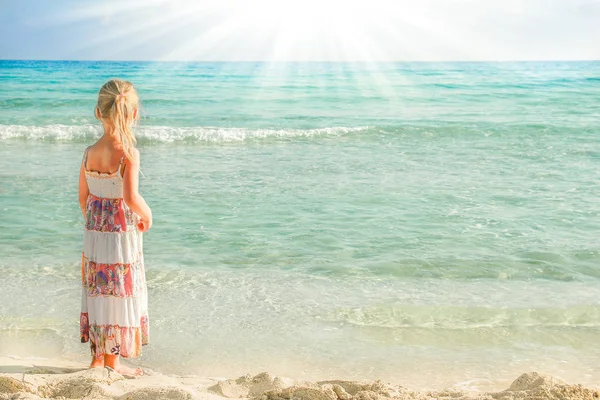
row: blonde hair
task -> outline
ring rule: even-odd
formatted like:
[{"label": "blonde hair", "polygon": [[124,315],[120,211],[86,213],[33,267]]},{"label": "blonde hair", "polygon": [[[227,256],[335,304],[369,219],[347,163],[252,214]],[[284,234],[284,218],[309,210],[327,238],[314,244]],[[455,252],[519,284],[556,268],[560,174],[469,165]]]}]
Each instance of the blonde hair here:
[{"label": "blonde hair", "polygon": [[132,126],[137,123],[139,116],[139,111],[137,112],[139,100],[136,90],[131,82],[117,79],[111,79],[102,86],[98,94],[97,110],[100,114],[95,116],[110,124],[113,128],[113,134],[118,135],[124,154],[129,160],[133,160],[133,151],[136,141]]}]

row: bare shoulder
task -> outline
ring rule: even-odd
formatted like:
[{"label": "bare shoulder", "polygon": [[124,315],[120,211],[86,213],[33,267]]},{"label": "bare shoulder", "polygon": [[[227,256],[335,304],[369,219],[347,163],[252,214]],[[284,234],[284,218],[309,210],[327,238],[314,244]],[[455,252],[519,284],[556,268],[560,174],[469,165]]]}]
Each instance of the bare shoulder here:
[{"label": "bare shoulder", "polygon": [[132,159],[130,159],[127,157],[125,157],[125,164],[138,164],[139,166],[140,160],[140,153],[138,149],[134,147],[132,147],[131,151]]},{"label": "bare shoulder", "polygon": [[89,148],[90,150],[95,149],[99,147],[101,143],[101,141],[99,138],[97,141],[92,144],[88,146],[88,150]]},{"label": "bare shoulder", "polygon": [[97,145],[97,141],[96,143],[90,145],[86,147],[85,151],[88,155],[92,152],[93,152],[94,147]]},{"label": "bare shoulder", "polygon": [[87,147],[86,150],[88,153],[88,155],[92,155],[94,158],[99,155],[101,156],[104,152],[104,148],[103,144],[100,139],[95,142]]}]

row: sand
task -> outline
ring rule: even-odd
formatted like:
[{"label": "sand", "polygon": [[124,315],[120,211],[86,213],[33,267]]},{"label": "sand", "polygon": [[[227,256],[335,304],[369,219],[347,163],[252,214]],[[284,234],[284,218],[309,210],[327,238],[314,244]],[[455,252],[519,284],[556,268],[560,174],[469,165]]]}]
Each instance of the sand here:
[{"label": "sand", "polygon": [[566,383],[554,377],[535,372],[523,373],[505,390],[497,392],[471,392],[452,389],[436,391],[411,391],[402,386],[379,381],[365,381],[331,380],[311,382],[276,376],[264,372],[254,376],[248,375],[232,379],[191,376],[169,376],[147,371],[147,375],[137,378],[127,378],[108,368],[96,369],[87,369],[85,365],[59,360],[18,360],[0,356],[0,400],[73,399],[106,400],[110,399],[127,400],[152,400],[156,399],[177,400],[198,399],[221,400],[230,398],[256,400],[333,400],[442,399],[534,400],[551,399],[593,399],[600,400],[600,390]]}]

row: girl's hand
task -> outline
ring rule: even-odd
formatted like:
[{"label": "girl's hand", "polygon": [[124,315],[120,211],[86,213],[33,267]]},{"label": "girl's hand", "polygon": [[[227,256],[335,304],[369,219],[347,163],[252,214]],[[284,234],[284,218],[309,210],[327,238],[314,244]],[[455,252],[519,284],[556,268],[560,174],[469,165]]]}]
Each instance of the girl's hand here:
[{"label": "girl's hand", "polygon": [[144,232],[146,232],[151,228],[152,224],[152,220],[148,220],[140,219],[137,225],[139,231]]}]

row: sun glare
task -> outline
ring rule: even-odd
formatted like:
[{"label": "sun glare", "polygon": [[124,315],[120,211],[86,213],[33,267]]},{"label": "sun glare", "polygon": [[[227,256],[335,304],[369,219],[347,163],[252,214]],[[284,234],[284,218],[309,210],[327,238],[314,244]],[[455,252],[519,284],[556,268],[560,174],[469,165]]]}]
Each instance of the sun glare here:
[{"label": "sun glare", "polygon": [[420,2],[404,0],[148,0],[108,0],[92,4],[77,3],[67,12],[47,16],[44,20],[31,22],[44,25],[68,24],[96,20],[106,27],[104,32],[92,38],[82,38],[76,51],[89,54],[95,48],[111,51],[107,57],[122,58],[138,48],[152,48],[154,42],[162,42],[159,60],[220,60],[243,61],[248,60],[275,61],[352,61],[371,62],[410,59],[424,59],[423,54],[437,54],[442,58],[449,49],[459,53],[467,40],[476,42],[477,38],[466,38],[452,25],[445,20],[451,10],[453,18],[463,22],[462,7],[466,7],[466,1],[456,0],[447,3],[441,0],[424,0]]},{"label": "sun glare", "polygon": [[255,0],[253,1],[225,1],[217,3],[205,3],[200,7],[193,1],[179,1],[175,7],[185,10],[186,15],[195,15],[199,18],[211,12],[221,13],[226,16],[217,24],[193,37],[181,47],[173,50],[166,58],[180,59],[191,54],[198,56],[215,49],[215,46],[234,47],[240,43],[231,43],[227,40],[234,37],[242,37],[244,42],[253,47],[263,60],[282,61],[332,60],[345,61],[360,60],[367,61],[385,57],[384,51],[380,49],[381,35],[389,35],[394,18],[410,14],[410,9],[403,1],[395,2],[388,0],[357,0],[353,1],[333,0],[307,0],[301,1]]},{"label": "sun glare", "polygon": [[249,3],[239,11],[255,22],[257,27],[273,28],[293,30],[300,34],[311,34],[316,30],[326,30],[339,24],[358,23],[361,17],[355,11],[356,7],[351,3],[340,0],[319,1],[315,0],[309,0],[294,2],[289,2],[273,0],[258,0]]},{"label": "sun glare", "polygon": [[[111,53],[105,56],[110,59],[123,59],[139,48],[151,48],[157,43],[162,43],[162,51],[156,61],[188,61],[199,60],[222,61],[260,61],[264,73],[257,73],[257,80],[268,79],[269,70],[274,63],[292,61],[356,61],[369,65],[365,74],[355,76],[357,87],[364,87],[371,91],[375,88],[384,94],[390,90],[387,75],[381,72],[379,62],[402,58],[418,58],[421,46],[414,31],[442,38],[433,15],[424,12],[428,8],[407,0],[202,0],[112,0],[91,5],[78,4],[65,14],[50,16],[45,23],[66,24],[98,19],[106,28],[104,33],[92,39],[82,40],[78,51],[89,53],[97,49],[106,53],[108,48]],[[442,34],[446,41],[453,36],[449,29]]]}]

